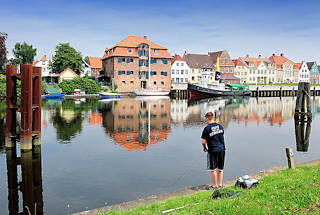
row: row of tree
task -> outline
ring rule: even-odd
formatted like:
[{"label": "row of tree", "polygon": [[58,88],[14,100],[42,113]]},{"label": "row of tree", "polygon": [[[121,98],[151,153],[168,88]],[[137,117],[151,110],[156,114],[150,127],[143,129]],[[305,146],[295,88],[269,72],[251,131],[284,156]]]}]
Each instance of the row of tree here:
[{"label": "row of tree", "polygon": [[[7,34],[0,31],[0,73],[4,73],[5,69],[4,67],[7,63],[15,65],[20,64],[32,64],[38,50],[31,45],[29,45],[25,42],[21,43],[16,43],[12,51],[15,59],[11,59],[8,63],[7,56],[7,51],[5,42],[7,38]],[[51,66],[54,73],[59,73],[68,67],[78,74],[83,70],[82,57],[81,53],[72,47],[71,47],[69,43],[61,43],[56,46],[55,53]],[[88,57],[85,57],[84,61],[88,62]]]}]

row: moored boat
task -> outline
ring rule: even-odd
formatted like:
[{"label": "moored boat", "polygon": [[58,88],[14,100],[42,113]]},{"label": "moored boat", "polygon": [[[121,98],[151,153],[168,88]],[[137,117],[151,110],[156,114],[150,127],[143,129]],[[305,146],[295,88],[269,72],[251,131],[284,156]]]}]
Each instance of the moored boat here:
[{"label": "moored boat", "polygon": [[60,98],[64,97],[66,95],[62,94],[47,94],[49,95],[45,95],[46,100],[47,99]]},{"label": "moored boat", "polygon": [[119,99],[123,96],[122,95],[117,93],[103,92],[104,93],[100,93],[99,96],[100,98],[107,99]]}]

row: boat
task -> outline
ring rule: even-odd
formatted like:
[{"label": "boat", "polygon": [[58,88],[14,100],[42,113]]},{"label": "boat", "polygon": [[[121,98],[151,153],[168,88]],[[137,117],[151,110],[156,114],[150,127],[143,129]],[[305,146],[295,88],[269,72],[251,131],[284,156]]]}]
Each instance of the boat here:
[{"label": "boat", "polygon": [[137,89],[139,90],[135,90],[134,93],[138,96],[165,96],[169,95],[170,91],[163,91],[159,89]]},{"label": "boat", "polygon": [[99,96],[100,98],[105,99],[119,99],[123,96],[122,95],[117,93],[103,92],[104,93],[100,93]]},{"label": "boat", "polygon": [[227,82],[221,80],[221,76],[219,64],[219,56],[217,59],[217,63],[216,70],[215,72],[210,69],[211,68],[206,68],[202,75],[201,79],[199,84],[188,84],[188,89],[187,87],[190,97],[190,99],[200,99],[210,97],[234,96],[250,96],[251,92],[248,85],[235,84],[231,84]]},{"label": "boat", "polygon": [[44,96],[46,97],[44,98],[48,99],[61,98],[65,96],[64,94],[49,94]]}]

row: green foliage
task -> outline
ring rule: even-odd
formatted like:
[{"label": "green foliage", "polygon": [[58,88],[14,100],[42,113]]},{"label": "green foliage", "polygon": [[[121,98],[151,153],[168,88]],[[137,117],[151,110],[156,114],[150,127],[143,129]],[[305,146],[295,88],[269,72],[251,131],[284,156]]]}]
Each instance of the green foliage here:
[{"label": "green foliage", "polygon": [[84,61],[88,64],[89,63],[89,59],[87,55],[84,59]]},{"label": "green foliage", "polygon": [[[4,97],[6,94],[6,77],[0,77],[0,97]],[[18,96],[21,95],[21,81],[19,80],[17,80],[17,94]]]},{"label": "green foliage", "polygon": [[71,68],[72,70],[78,74],[83,70],[82,61],[82,57],[81,53],[77,51],[67,43],[61,43],[56,46],[56,50],[55,51],[56,53],[53,59],[53,63],[51,65],[52,68],[55,73],[59,73],[67,68]]},{"label": "green foliage", "polygon": [[80,78],[78,77],[71,80],[64,80],[57,85],[62,89],[63,93],[68,94],[73,94],[75,88],[76,89],[84,89],[87,95],[88,94],[94,94],[98,93],[100,88],[98,84],[93,80],[88,78]]},{"label": "green foliage", "polygon": [[114,84],[114,91],[117,91],[118,87],[118,86],[115,82]]},{"label": "green foliage", "polygon": [[4,66],[7,61],[7,51],[5,42],[7,38],[7,34],[3,32],[0,32],[0,74],[3,73],[3,75],[5,70]]},{"label": "green foliage", "polygon": [[17,43],[15,45],[14,50],[13,48],[13,53],[15,57],[12,62],[12,64],[16,65],[17,64],[33,64],[34,58],[36,55],[36,53],[37,49],[32,47],[32,45],[28,45],[25,41],[23,44]]},{"label": "green foliage", "polygon": [[[320,165],[313,166],[302,166],[295,169],[287,169],[279,172],[273,175],[266,176],[259,180],[259,186],[249,190],[245,190],[246,195],[242,194],[235,198],[223,198],[216,200],[211,200],[212,191],[202,192],[187,196],[171,198],[167,200],[125,211],[110,211],[105,213],[101,212],[100,215],[107,214],[158,214],[165,210],[183,207],[171,213],[176,214],[261,214],[320,214],[320,187],[319,183],[320,179]],[[229,191],[236,191],[241,190],[232,186],[224,189],[220,192]]]}]

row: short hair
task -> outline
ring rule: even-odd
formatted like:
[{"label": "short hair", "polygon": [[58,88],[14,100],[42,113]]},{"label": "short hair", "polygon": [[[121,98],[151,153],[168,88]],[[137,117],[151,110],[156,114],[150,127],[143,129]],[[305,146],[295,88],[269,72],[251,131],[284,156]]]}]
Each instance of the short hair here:
[{"label": "short hair", "polygon": [[209,119],[207,120],[212,120],[214,115],[213,114],[212,112],[208,112],[205,114],[205,118]]}]

